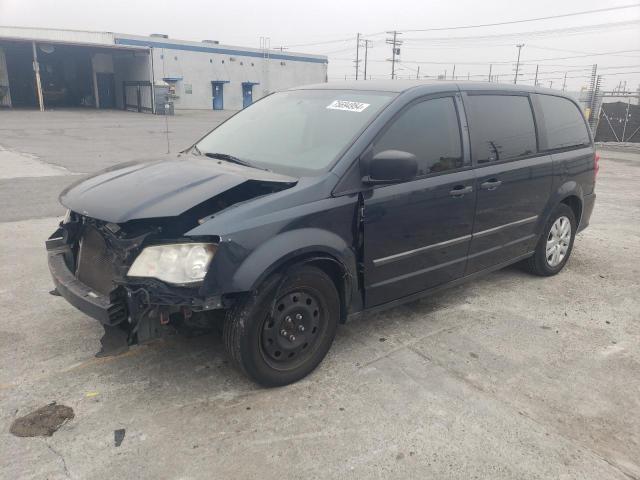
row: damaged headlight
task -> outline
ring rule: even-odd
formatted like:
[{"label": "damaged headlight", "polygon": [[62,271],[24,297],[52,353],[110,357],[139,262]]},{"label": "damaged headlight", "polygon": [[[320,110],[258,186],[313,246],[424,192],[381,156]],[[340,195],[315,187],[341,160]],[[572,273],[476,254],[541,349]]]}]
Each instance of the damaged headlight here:
[{"label": "damaged headlight", "polygon": [[145,248],[134,261],[127,274],[130,277],[152,277],[173,284],[183,285],[198,282],[204,279],[216,250],[216,245],[208,243],[182,243],[151,246]]}]

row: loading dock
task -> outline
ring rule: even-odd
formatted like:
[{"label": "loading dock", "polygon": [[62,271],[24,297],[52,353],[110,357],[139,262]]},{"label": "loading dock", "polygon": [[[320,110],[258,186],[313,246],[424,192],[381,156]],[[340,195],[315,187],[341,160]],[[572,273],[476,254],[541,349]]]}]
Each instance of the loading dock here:
[{"label": "loading dock", "polygon": [[[152,76],[149,48],[87,43],[83,43],[81,32],[76,32],[80,41],[65,38],[61,40],[0,37],[0,105],[15,108],[37,108],[41,110],[56,108],[125,108],[124,94],[126,82],[146,82],[149,86]],[[142,111],[153,111],[153,101],[144,102]]]}]

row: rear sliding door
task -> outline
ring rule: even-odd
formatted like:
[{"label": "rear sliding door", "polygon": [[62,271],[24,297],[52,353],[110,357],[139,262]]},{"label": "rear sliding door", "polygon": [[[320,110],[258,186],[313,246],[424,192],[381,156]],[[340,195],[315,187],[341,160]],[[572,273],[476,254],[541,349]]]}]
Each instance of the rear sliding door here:
[{"label": "rear sliding door", "polygon": [[539,151],[534,118],[530,99],[528,94],[486,92],[470,93],[463,96],[468,119],[472,156],[475,169],[475,189],[477,193],[477,204],[466,274],[470,274],[508,261],[532,251],[535,245],[537,226],[550,195],[552,183],[553,167],[550,155]]}]

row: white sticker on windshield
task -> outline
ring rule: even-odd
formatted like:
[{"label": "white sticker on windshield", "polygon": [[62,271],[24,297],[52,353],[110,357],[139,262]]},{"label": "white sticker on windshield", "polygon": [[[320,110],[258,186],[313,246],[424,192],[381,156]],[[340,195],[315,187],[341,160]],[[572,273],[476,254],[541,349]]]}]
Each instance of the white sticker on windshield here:
[{"label": "white sticker on windshield", "polygon": [[352,101],[342,100],[334,100],[330,105],[325,108],[329,109],[340,110],[355,112],[359,113],[365,110],[371,104]]}]

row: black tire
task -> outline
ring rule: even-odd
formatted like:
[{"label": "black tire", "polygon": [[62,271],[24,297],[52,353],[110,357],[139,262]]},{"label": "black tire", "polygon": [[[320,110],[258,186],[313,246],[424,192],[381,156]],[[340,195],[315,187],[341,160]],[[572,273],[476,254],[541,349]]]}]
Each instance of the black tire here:
[{"label": "black tire", "polygon": [[[527,271],[536,275],[543,276],[551,276],[560,272],[566,264],[570,256],[573,247],[577,226],[577,222],[573,210],[564,203],[560,203],[554,210],[550,216],[540,237],[533,256],[524,261],[523,264]],[[551,233],[551,229],[556,221],[563,217],[568,218],[571,226],[570,237],[566,253],[560,262],[556,265],[551,265],[547,257],[546,247]]]},{"label": "black tire", "polygon": [[296,265],[281,273],[272,275],[254,293],[239,301],[228,312],[224,323],[223,338],[226,350],[233,363],[251,379],[266,387],[282,386],[298,381],[314,370],[326,355],[334,339],[340,314],[339,295],[331,278],[321,270],[309,265]]}]

